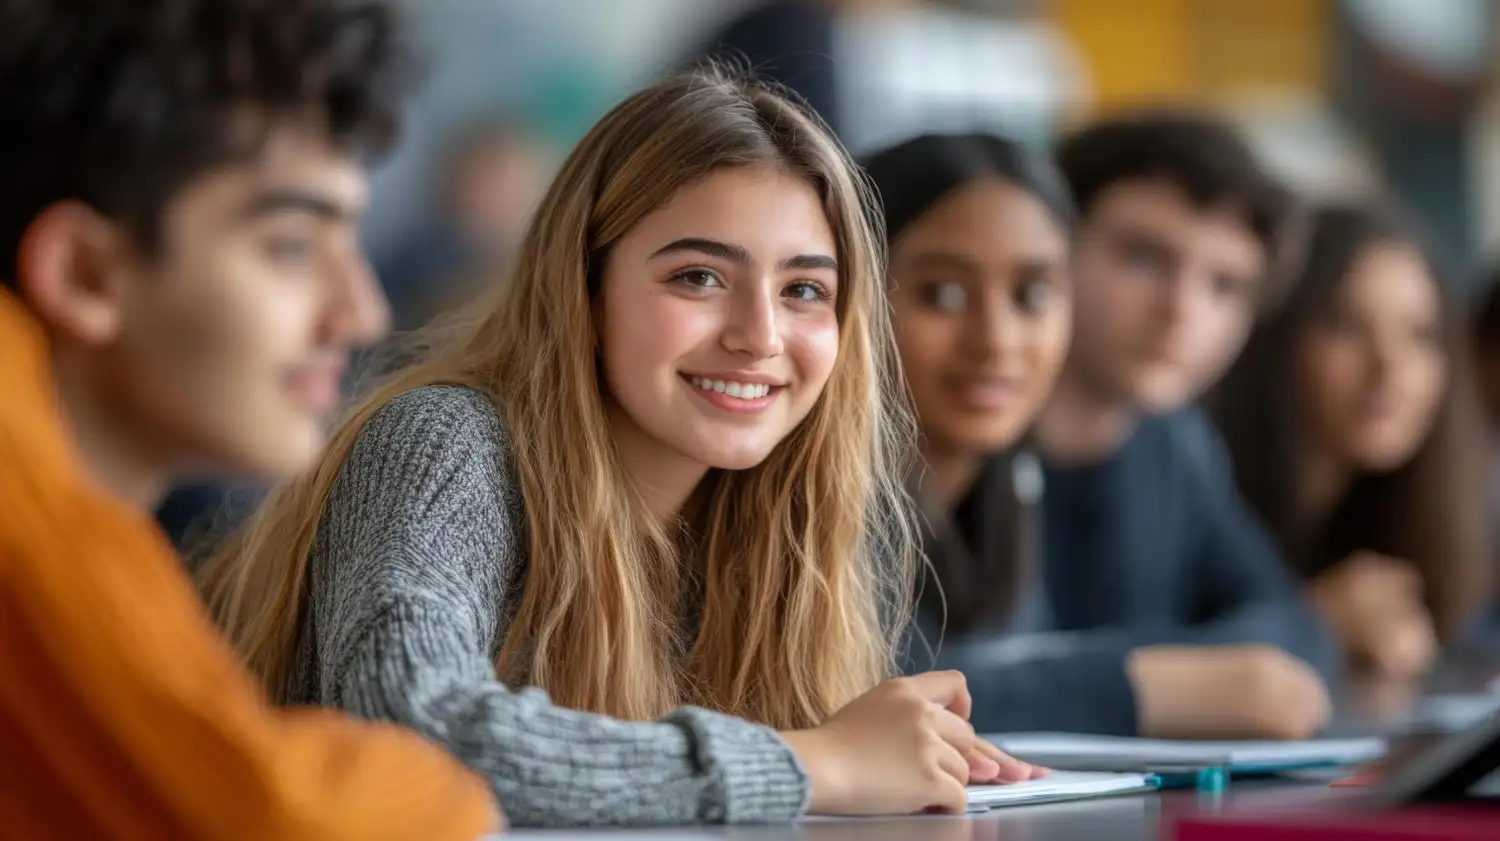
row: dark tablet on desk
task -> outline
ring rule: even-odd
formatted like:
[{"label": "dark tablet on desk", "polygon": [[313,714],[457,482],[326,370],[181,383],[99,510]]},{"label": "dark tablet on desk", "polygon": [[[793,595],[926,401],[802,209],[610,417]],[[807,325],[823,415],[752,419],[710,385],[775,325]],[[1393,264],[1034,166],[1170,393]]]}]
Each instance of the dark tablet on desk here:
[{"label": "dark tablet on desk", "polygon": [[1500,713],[1493,713],[1476,725],[1440,739],[1428,747],[1386,769],[1384,781],[1380,788],[1381,799],[1392,804],[1455,802],[1484,802],[1500,804]]}]

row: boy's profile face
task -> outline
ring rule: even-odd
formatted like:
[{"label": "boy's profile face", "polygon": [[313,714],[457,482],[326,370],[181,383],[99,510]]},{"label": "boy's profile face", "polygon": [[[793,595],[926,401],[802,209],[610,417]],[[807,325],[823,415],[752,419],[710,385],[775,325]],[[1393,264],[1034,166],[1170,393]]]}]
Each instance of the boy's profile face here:
[{"label": "boy's profile face", "polygon": [[1173,410],[1195,399],[1222,374],[1241,348],[1255,317],[1255,299],[1267,259],[1266,251],[1237,207],[1203,209],[1194,205],[1176,185],[1166,179],[1132,179],[1113,184],[1098,194],[1079,228],[1074,257],[1075,340],[1069,367],[1101,394],[1153,413]]},{"label": "boy's profile face", "polygon": [[[307,466],[323,445],[325,416],[339,403],[340,379],[351,349],[379,338],[389,321],[386,306],[358,244],[355,227],[366,200],[366,181],[353,160],[330,149],[323,138],[288,129],[272,133],[258,159],[207,173],[187,185],[163,208],[156,247],[145,251],[134,242],[108,222],[57,226],[58,232],[32,235],[43,244],[32,292],[53,335],[58,366],[80,374],[101,411],[177,475],[227,472],[271,478],[285,477]],[[48,262],[51,248],[71,259]],[[20,271],[28,272],[25,247]]]}]

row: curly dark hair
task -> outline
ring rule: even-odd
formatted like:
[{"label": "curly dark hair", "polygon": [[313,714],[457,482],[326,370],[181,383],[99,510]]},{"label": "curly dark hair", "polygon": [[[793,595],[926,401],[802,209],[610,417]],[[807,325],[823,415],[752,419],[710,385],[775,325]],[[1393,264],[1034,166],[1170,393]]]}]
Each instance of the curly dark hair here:
[{"label": "curly dark hair", "polygon": [[0,0],[0,260],[0,278],[11,285],[19,241],[31,222],[51,204],[75,199],[128,226],[146,249],[156,245],[160,212],[186,185],[212,169],[254,156],[270,126],[294,122],[323,127],[333,145],[359,156],[385,151],[398,129],[398,103],[413,75],[391,8],[377,0]]},{"label": "curly dark hair", "polygon": [[1081,215],[1086,218],[1101,192],[1124,180],[1161,178],[1176,185],[1195,206],[1206,209],[1233,205],[1243,211],[1248,226],[1273,260],[1283,246],[1285,230],[1295,204],[1292,194],[1264,168],[1240,133],[1224,121],[1191,111],[1163,109],[1136,112],[1102,121],[1064,139],[1057,149],[1058,164],[1068,182]]}]

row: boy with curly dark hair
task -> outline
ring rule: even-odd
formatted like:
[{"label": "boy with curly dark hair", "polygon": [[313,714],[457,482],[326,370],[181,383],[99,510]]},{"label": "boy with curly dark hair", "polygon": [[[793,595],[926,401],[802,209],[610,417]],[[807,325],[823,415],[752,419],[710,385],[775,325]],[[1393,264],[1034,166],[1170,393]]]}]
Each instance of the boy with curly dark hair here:
[{"label": "boy with curly dark hair", "polygon": [[389,10],[380,2],[312,0],[0,0],[0,419],[0,764],[0,823],[7,837],[149,839],[472,839],[499,824],[489,792],[455,762],[413,735],[324,713],[275,713],[220,641],[172,551],[147,514],[171,484],[189,476],[225,472],[279,479],[303,468],[322,445],[324,413],[337,401],[340,369],[350,350],[382,334],[387,314],[355,239],[366,190],[358,159],[393,138],[401,63]]}]

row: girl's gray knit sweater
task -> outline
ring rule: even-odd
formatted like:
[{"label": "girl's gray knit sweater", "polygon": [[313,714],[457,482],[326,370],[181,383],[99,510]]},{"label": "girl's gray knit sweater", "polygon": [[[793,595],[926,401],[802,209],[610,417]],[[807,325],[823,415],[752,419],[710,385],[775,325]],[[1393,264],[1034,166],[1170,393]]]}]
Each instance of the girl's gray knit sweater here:
[{"label": "girl's gray knit sweater", "polygon": [[341,707],[359,715],[403,724],[441,745],[489,781],[514,826],[788,822],[803,812],[810,785],[792,750],[769,728],[701,709],[684,707],[655,722],[627,722],[556,706],[539,690],[512,691],[495,679],[493,663],[524,585],[526,564],[550,559],[528,559],[520,487],[509,462],[510,443],[492,400],[483,392],[455,386],[432,386],[405,393],[377,412],[365,425],[330,495],[311,557],[309,599],[300,633],[293,701]]}]

